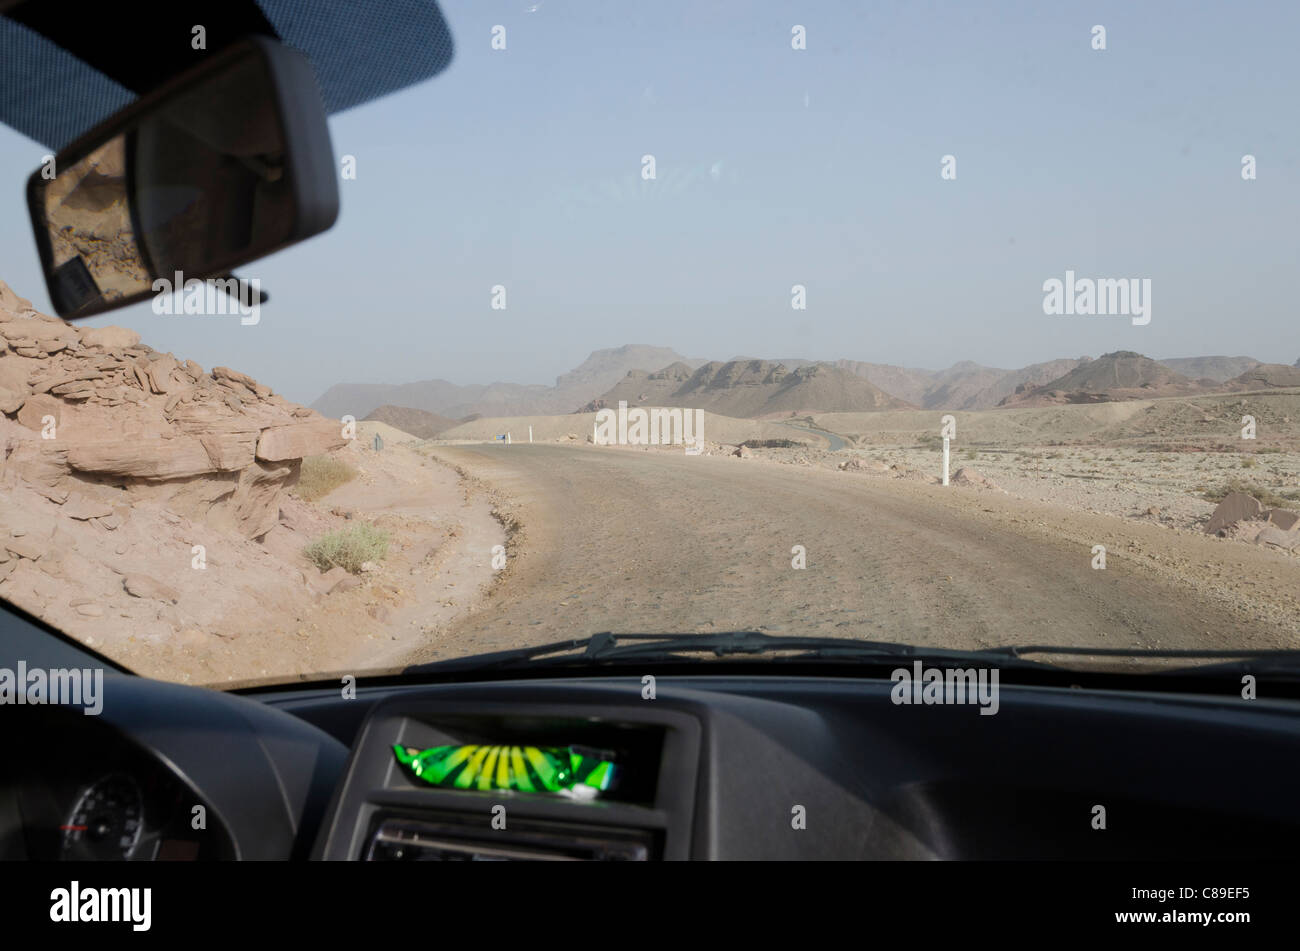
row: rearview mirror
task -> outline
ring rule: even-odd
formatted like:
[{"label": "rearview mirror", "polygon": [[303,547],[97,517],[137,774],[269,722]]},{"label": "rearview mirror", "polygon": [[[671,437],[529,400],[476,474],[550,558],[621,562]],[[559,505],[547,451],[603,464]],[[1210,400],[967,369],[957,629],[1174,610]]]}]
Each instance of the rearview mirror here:
[{"label": "rearview mirror", "polygon": [[338,188],[324,107],[312,68],[304,55],[263,37],[249,37],[167,83],[79,138],[31,176],[26,192],[51,303],[61,317],[83,317],[121,307],[162,292],[182,290],[189,282],[227,276],[231,269],[329,229],[338,217]]}]

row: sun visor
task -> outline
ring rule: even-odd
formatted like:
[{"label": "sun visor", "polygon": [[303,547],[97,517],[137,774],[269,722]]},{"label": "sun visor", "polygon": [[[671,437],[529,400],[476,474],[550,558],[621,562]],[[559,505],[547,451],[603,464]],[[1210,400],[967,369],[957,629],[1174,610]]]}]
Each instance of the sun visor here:
[{"label": "sun visor", "polygon": [[[327,112],[334,114],[438,75],[452,61],[453,43],[442,13],[432,0],[204,0],[183,5],[161,5],[144,13],[115,4],[79,0],[0,2],[0,121],[54,151],[205,56],[249,34],[267,35],[307,54],[315,72]],[[195,49],[196,26],[202,26],[204,49]]]}]

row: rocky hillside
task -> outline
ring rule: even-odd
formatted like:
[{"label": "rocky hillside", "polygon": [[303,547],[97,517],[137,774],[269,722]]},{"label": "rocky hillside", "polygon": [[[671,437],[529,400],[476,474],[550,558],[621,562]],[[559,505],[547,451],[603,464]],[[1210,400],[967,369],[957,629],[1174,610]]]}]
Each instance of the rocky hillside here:
[{"label": "rocky hillside", "polygon": [[[1050,384],[1091,360],[1088,356],[1047,361],[1011,370],[985,366],[969,361],[962,361],[944,370],[931,370],[849,360],[835,360],[832,365],[865,378],[887,393],[925,409],[944,410],[976,410],[994,408],[1010,397]],[[1226,383],[1260,364],[1254,357],[1206,356],[1153,361],[1181,376],[1200,382]],[[783,358],[780,362],[792,369],[809,364],[807,360]]]},{"label": "rocky hillside", "polygon": [[[944,370],[931,370],[843,359],[832,361],[831,365],[864,378],[888,394],[920,408],[940,410],[975,410],[992,408],[1022,385],[1037,386],[1059,377],[1092,358],[1066,358],[1035,364],[1012,370],[986,366],[970,361],[961,361]],[[779,362],[792,369],[810,364],[808,360],[782,358]]]},{"label": "rocky hillside", "polygon": [[1300,365],[1294,367],[1281,364],[1258,364],[1240,375],[1226,382],[1220,389],[1227,391],[1244,391],[1296,387],[1300,387]]},{"label": "rocky hillside", "polygon": [[311,405],[321,413],[334,418],[350,413],[360,419],[384,404],[414,408],[456,419],[475,414],[486,417],[562,414],[572,411],[574,407],[598,397],[630,371],[680,361],[693,367],[703,362],[682,357],[671,349],[644,345],[626,345],[621,347],[594,351],[579,366],[557,378],[555,385],[502,383],[459,385],[443,380],[422,381],[403,384],[336,384]]},{"label": "rocky hillside", "polygon": [[625,401],[630,405],[678,406],[703,409],[726,417],[749,418],[806,411],[858,412],[882,409],[908,408],[908,404],[889,395],[866,380],[829,364],[808,364],[792,370],[780,363],[758,359],[707,363],[693,371],[680,361],[653,373],[631,372],[604,394],[578,411],[588,412]]},{"label": "rocky hillside", "polygon": [[929,391],[934,386],[936,371],[849,360],[836,360],[833,365],[866,379],[888,394],[918,407],[926,407]]},{"label": "rocky hillside", "polygon": [[[761,359],[744,356],[710,364],[713,368],[761,365],[793,372],[818,364],[864,379],[875,388],[903,404],[940,411],[972,411],[1035,401],[1040,404],[1134,398],[1118,391],[1137,388],[1146,396],[1206,391],[1212,384],[1227,384],[1261,363],[1249,356],[1206,356],[1143,361],[1141,373],[1133,373],[1136,363],[1107,360],[1109,372],[1127,374],[1133,385],[1103,381],[1106,368],[1066,380],[1067,375],[1093,361],[1088,356],[1050,360],[1010,370],[963,360],[941,371],[853,360],[815,361],[802,358]],[[467,416],[506,417],[592,411],[625,399],[628,403],[674,405],[674,394],[706,361],[683,358],[671,349],[644,345],[629,345],[593,352],[581,365],[557,378],[555,386],[504,383],[463,385],[437,380],[400,384],[340,384],[330,388],[312,407],[334,418],[347,414],[363,417],[383,405],[414,408],[457,420]],[[850,394],[847,390],[835,399],[844,404],[871,397],[869,391]],[[738,400],[745,407],[754,400]],[[1164,386],[1169,392],[1152,393]]]},{"label": "rocky hillside", "polygon": [[975,410],[993,408],[1006,397],[1015,393],[1017,387],[1029,388],[1042,385],[1082,366],[1092,358],[1069,358],[1034,364],[1014,370],[984,367],[969,361],[964,361],[938,373],[927,388],[921,404],[923,408],[939,410]]},{"label": "rocky hillside", "polygon": [[5,478],[25,482],[58,504],[75,494],[108,495],[148,488],[151,496],[174,502],[180,510],[248,538],[262,536],[276,521],[278,492],[295,479],[300,458],[343,445],[340,424],[290,402],[240,372],[219,366],[207,374],[198,364],[143,346],[137,333],[119,327],[83,328],[35,312],[5,286],[0,301],[0,406]]},{"label": "rocky hillside", "polygon": [[673,395],[690,381],[695,372],[694,368],[683,362],[677,361],[657,371],[632,370],[601,396],[592,400],[576,411],[580,413],[597,411],[608,406],[617,406],[620,401],[626,401],[629,406],[645,405],[671,406]]},{"label": "rocky hillside", "polygon": [[670,348],[642,345],[625,345],[620,347],[595,351],[578,367],[558,377],[556,383],[557,392],[581,388],[592,388],[599,394],[620,380],[630,370],[643,368],[664,367],[670,364],[685,366],[694,370],[706,361],[684,358]]},{"label": "rocky hillside", "polygon": [[385,405],[377,408],[366,416],[366,420],[379,421],[420,439],[430,439],[451,428],[464,420],[457,420],[434,413],[409,407]]},{"label": "rocky hillside", "polygon": [[[344,446],[341,423],[290,402],[244,374],[220,366],[207,373],[197,363],[146,347],[135,332],[119,327],[82,327],[39,313],[0,282],[0,595],[63,629],[105,639],[170,635],[220,606],[247,611],[277,573],[301,589],[306,575],[258,543],[279,526],[281,507],[299,477],[302,458]],[[194,570],[193,557],[226,564],[224,572]],[[297,557],[297,542],[285,549]]]},{"label": "rocky hillside", "polygon": [[1039,406],[1072,403],[1095,403],[1185,395],[1207,392],[1214,387],[1187,378],[1160,363],[1134,351],[1115,351],[1083,364],[1063,375],[1040,386],[1023,385],[998,405],[1005,406]]},{"label": "rocky hillside", "polygon": [[484,416],[504,408],[523,413],[531,412],[533,407],[546,405],[552,389],[546,386],[504,383],[459,385],[445,380],[426,380],[401,384],[344,383],[332,386],[312,404],[312,408],[330,417],[337,418],[349,414],[362,419],[380,406],[391,405],[414,408],[453,418],[477,412]]},{"label": "rocky hillside", "polygon": [[1205,356],[1205,357],[1171,358],[1158,361],[1163,365],[1189,378],[1197,380],[1208,379],[1218,383],[1225,382],[1259,365],[1261,361],[1249,356]]}]

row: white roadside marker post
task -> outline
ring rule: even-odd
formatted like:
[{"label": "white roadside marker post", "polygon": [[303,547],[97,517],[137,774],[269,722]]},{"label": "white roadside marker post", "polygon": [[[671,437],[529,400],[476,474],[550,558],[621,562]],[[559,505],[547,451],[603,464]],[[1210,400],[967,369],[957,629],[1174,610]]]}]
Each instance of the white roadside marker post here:
[{"label": "white roadside marker post", "polygon": [[531,444],[533,441],[533,428],[531,424],[529,426],[529,443]]},{"label": "white roadside marker post", "polygon": [[943,440],[942,469],[942,485],[949,486],[950,446],[950,438],[945,436]]},{"label": "white roadside marker post", "polygon": [[507,444],[508,445],[512,444],[511,433],[508,431],[506,435],[507,436],[506,440]]}]

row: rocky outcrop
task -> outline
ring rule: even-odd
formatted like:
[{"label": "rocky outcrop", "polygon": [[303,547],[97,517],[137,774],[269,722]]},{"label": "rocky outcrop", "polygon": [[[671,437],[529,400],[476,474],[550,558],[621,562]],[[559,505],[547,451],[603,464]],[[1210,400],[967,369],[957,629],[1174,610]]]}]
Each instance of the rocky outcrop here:
[{"label": "rocky outcrop", "polygon": [[346,442],[340,425],[332,420],[320,420],[266,428],[262,431],[257,443],[256,455],[258,459],[267,462],[282,462],[301,459],[306,456],[342,447]]},{"label": "rocky outcrop", "polygon": [[288,401],[243,373],[221,366],[207,373],[196,362],[153,350],[133,331],[119,327],[81,327],[38,313],[0,281],[0,487],[19,481],[67,509],[73,519],[113,518],[114,506],[128,506],[141,497],[161,503],[177,514],[247,538],[258,538],[277,523],[281,492],[298,478],[300,459],[344,446],[341,424]]},{"label": "rocky outcrop", "polygon": [[1219,534],[1237,522],[1258,519],[1263,511],[1263,507],[1259,501],[1249,494],[1238,492],[1234,492],[1227,495],[1221,500],[1205,526],[1204,531],[1210,534]]},{"label": "rocky outcrop", "polygon": [[1300,513],[1280,508],[1266,508],[1254,497],[1245,493],[1237,492],[1226,495],[1216,508],[1204,529],[1207,533],[1300,553]]},{"label": "rocky outcrop", "polygon": [[980,488],[993,489],[999,488],[992,480],[970,467],[962,467],[957,469],[950,480],[952,484],[960,486],[972,486]]}]

